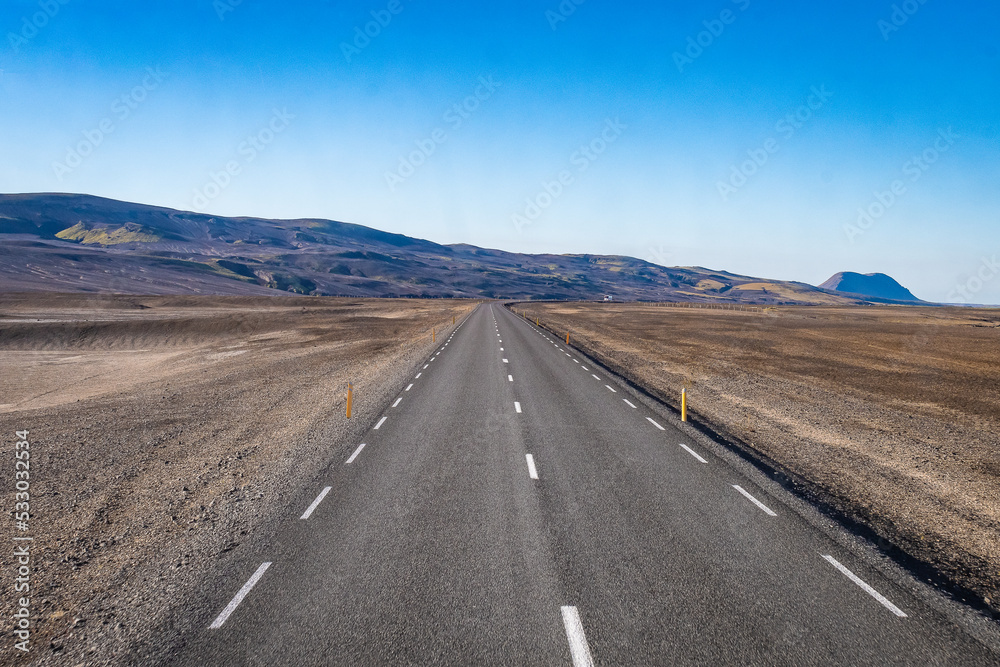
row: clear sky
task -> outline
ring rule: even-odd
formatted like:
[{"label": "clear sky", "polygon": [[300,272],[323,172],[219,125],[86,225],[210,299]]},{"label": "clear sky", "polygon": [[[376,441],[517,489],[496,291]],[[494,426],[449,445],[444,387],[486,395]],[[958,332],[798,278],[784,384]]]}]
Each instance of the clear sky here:
[{"label": "clear sky", "polygon": [[737,0],[694,2],[577,1],[460,3],[407,0],[276,2],[261,0],[110,2],[75,0],[8,0],[0,5],[0,90],[4,122],[0,137],[0,190],[7,192],[78,192],[225,215],[331,218],[447,243],[462,242],[514,251],[629,254],[667,265],[699,265],[738,273],[818,283],[840,270],[889,273],[923,299],[1000,303],[1000,112],[999,4],[980,0],[844,1],[825,3]]}]

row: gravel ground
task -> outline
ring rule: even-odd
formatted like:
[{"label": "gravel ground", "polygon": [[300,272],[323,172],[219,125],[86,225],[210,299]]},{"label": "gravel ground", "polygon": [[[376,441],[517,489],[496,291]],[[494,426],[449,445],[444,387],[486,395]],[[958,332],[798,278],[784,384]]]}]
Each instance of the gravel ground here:
[{"label": "gravel ground", "polygon": [[[186,612],[202,590],[214,586],[210,575],[267,541],[276,521],[297,507],[313,479],[334,460],[339,461],[399,389],[413,368],[432,350],[431,328],[445,335],[474,305],[467,301],[370,300],[291,298],[5,296],[0,299],[0,459],[9,462],[2,484],[3,496],[13,502],[14,431],[30,429],[31,454],[32,620],[31,652],[20,657],[7,634],[0,663],[49,665],[149,664],[160,659],[190,622]],[[346,381],[355,385],[354,418],[344,418]],[[13,558],[0,558],[5,589],[15,576]],[[2,599],[4,617],[15,613],[12,594]],[[13,520],[4,531],[13,537]]]},{"label": "gravel ground", "polygon": [[802,484],[801,491],[867,531],[884,551],[971,605],[996,618],[1000,600],[1000,385],[995,381],[1000,362],[1000,311],[932,308],[771,308],[753,312],[622,304],[519,304],[556,334],[571,333],[571,343],[671,405],[678,405],[681,388],[687,388],[693,418]]}]

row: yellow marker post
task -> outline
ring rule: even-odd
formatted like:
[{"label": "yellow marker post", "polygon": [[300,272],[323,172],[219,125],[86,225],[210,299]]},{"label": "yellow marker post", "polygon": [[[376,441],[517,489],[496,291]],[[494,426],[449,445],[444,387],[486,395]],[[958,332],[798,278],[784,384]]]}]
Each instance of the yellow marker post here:
[{"label": "yellow marker post", "polygon": [[348,386],[347,396],[346,415],[347,418],[351,418],[352,407],[352,403],[353,385],[349,381]]},{"label": "yellow marker post", "polygon": [[569,335],[567,332],[566,337],[566,345],[570,344],[569,343]]},{"label": "yellow marker post", "polygon": [[537,317],[536,318],[536,326],[540,325],[539,324],[539,321]]},{"label": "yellow marker post", "polygon": [[453,326],[455,323],[456,317],[457,316],[453,315]]},{"label": "yellow marker post", "polygon": [[681,418],[682,422],[687,422],[687,398],[686,389],[682,389],[681,408]]}]

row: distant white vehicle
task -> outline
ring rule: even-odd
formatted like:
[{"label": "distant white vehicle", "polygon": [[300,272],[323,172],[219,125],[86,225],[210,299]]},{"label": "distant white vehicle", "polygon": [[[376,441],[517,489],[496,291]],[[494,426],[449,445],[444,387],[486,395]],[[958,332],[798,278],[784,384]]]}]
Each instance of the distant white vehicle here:
[{"label": "distant white vehicle", "polygon": [[603,299],[604,302],[609,302],[613,301],[613,295],[605,295]]}]

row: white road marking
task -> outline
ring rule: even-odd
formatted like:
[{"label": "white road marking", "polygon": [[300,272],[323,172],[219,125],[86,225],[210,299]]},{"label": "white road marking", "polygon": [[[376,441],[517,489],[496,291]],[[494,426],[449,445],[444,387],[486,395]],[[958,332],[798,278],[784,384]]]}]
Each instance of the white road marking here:
[{"label": "white road marking", "polygon": [[213,622],[210,626],[210,629],[216,629],[221,628],[228,618],[252,589],[270,566],[272,562],[263,562],[255,572]]},{"label": "white road marking", "polygon": [[568,353],[564,353],[567,357],[571,357],[572,356]]},{"label": "white road marking", "polygon": [[586,371],[590,371],[585,366],[581,366],[582,369]]},{"label": "white road marking", "polygon": [[418,373],[415,377],[414,379],[419,379],[419,378],[422,374],[423,373]]},{"label": "white road marking", "polygon": [[500,351],[504,351],[504,348],[502,347],[500,347]]},{"label": "white road marking", "polygon": [[843,574],[897,616],[905,619],[908,615],[900,609],[849,570],[830,555],[823,555],[823,558],[829,562]]},{"label": "white road marking", "polygon": [[537,471],[533,457],[531,454],[526,454],[526,459],[530,478],[535,480],[539,479]]},{"label": "white road marking", "polygon": [[376,425],[375,425],[373,430],[378,430],[385,421],[386,421],[387,417],[383,416]]},{"label": "white road marking", "polygon": [[517,413],[521,413],[522,411],[521,406],[519,402],[515,401],[514,404],[516,412]]},{"label": "white road marking", "polygon": [[611,387],[611,386],[606,384],[605,386],[612,392],[615,393],[617,393],[616,390]]},{"label": "white road marking", "polygon": [[392,407],[394,408],[398,406],[402,399],[402,397],[400,397],[393,403]]},{"label": "white road marking", "polygon": [[592,377],[595,379],[600,380],[600,379],[596,374],[592,374]]},{"label": "white road marking", "polygon": [[664,428],[651,418],[647,416],[647,420],[655,426],[660,430],[665,430]]},{"label": "white road marking", "polygon": [[567,637],[570,647],[573,667],[593,667],[593,661],[577,608],[573,606],[561,606],[561,612]]},{"label": "white road marking", "polygon": [[405,391],[409,391],[412,388],[413,384],[411,383],[406,387]]},{"label": "white road marking", "polygon": [[503,363],[509,363],[508,359],[504,358],[502,359]]},{"label": "white road marking", "polygon": [[637,406],[633,404],[629,401],[627,399],[623,399],[624,402],[632,408],[635,409]]},{"label": "white road marking", "polygon": [[733,488],[770,516],[774,517],[778,515],[757,499],[739,485],[733,485]]},{"label": "white road marking", "polygon": [[426,365],[422,368],[424,369],[427,369],[428,368],[428,364],[424,364]]},{"label": "white road marking", "polygon": [[696,459],[703,464],[708,462],[698,454],[692,449],[688,446],[684,444],[679,445],[684,449]]},{"label": "white road marking", "polygon": [[576,363],[580,363],[579,360],[575,359],[572,360]]},{"label": "white road marking", "polygon": [[316,508],[322,501],[332,488],[333,487],[327,486],[320,493],[314,501],[308,507],[300,518],[302,520],[308,519]]},{"label": "white road marking", "polygon": [[361,443],[344,464],[348,464],[352,463],[365,447],[367,443]]},{"label": "white road marking", "polygon": [[508,375],[508,379],[510,382],[514,382],[513,381],[512,375]]}]

